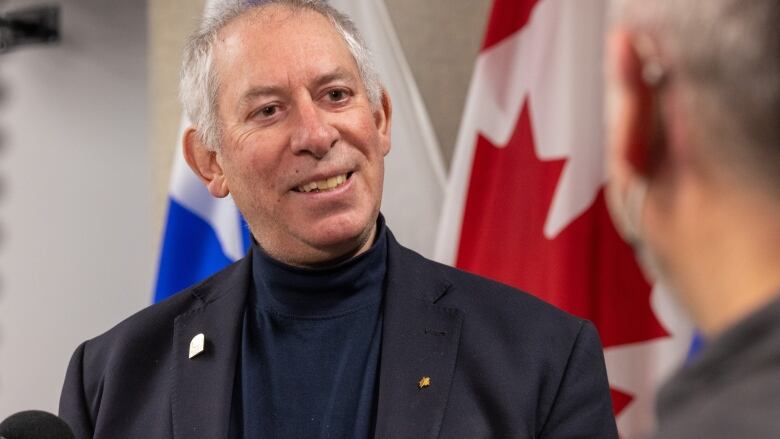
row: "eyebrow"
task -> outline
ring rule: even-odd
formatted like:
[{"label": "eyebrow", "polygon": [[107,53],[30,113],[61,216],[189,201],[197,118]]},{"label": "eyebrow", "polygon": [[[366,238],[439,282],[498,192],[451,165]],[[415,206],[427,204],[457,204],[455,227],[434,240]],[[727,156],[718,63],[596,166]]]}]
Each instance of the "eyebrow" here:
[{"label": "eyebrow", "polygon": [[349,82],[350,84],[354,82],[354,75],[351,74],[351,72],[341,67],[337,67],[337,68],[330,72],[322,75],[316,78],[313,84],[316,89],[328,83],[336,81],[342,81]]},{"label": "eyebrow", "polygon": [[[332,71],[316,77],[312,84],[315,89],[331,82],[338,81],[342,81],[349,82],[351,86],[354,82],[354,75],[343,67],[338,67]],[[244,107],[253,100],[259,97],[265,96],[283,94],[284,88],[280,86],[258,86],[252,87],[243,94],[239,101],[239,107]]]},{"label": "eyebrow", "polygon": [[239,108],[242,108],[246,106],[253,100],[259,97],[264,96],[279,94],[282,92],[282,87],[276,86],[255,86],[246,91],[242,96],[239,101]]}]

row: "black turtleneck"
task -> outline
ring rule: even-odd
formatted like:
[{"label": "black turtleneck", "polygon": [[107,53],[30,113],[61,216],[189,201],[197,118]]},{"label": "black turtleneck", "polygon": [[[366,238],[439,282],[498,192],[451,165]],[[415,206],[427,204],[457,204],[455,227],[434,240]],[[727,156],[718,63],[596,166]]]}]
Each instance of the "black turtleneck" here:
[{"label": "black turtleneck", "polygon": [[273,259],[255,243],[252,254],[254,290],[250,294],[244,317],[241,357],[238,365],[231,438],[364,438],[372,436],[375,416],[378,368],[382,325],[381,308],[386,268],[387,242],[384,223],[380,216],[375,242],[367,252],[335,266],[319,269],[308,269],[290,266]]}]

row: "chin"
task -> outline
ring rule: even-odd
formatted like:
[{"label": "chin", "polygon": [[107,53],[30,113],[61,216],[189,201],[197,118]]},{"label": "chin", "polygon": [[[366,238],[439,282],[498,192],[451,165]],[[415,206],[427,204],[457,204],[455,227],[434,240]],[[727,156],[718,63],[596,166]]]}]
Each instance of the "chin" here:
[{"label": "chin", "polygon": [[341,227],[329,229],[313,238],[311,242],[313,246],[325,249],[328,248],[348,248],[360,245],[365,240],[373,227],[366,225],[356,225],[352,227]]},{"label": "chin", "polygon": [[312,236],[310,236],[309,243],[312,247],[318,248],[328,252],[335,251],[349,251],[361,246],[366,240],[370,238],[370,234],[374,228],[376,220],[375,216],[368,215],[368,217],[356,218],[342,217],[330,218],[314,226],[316,233]]}]

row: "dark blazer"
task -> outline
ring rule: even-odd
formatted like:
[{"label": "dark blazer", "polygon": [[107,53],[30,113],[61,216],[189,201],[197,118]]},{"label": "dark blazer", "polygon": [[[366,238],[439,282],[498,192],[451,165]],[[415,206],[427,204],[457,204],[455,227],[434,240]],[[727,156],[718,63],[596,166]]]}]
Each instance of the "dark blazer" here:
[{"label": "dark blazer", "polygon": [[[389,242],[376,428],[376,438],[444,439],[515,438],[617,438],[601,345],[593,325],[514,289],[428,260],[398,244],[390,233]],[[245,299],[251,284],[251,260],[248,256],[198,285],[185,290],[166,301],[139,312],[102,335],[80,345],[70,361],[60,402],[60,415],[72,426],[77,438],[144,439],[166,438],[189,439],[227,438],[235,370]],[[189,360],[188,352],[191,339],[202,332],[206,339],[205,352]],[[419,388],[421,377],[430,377],[430,386]]]}]

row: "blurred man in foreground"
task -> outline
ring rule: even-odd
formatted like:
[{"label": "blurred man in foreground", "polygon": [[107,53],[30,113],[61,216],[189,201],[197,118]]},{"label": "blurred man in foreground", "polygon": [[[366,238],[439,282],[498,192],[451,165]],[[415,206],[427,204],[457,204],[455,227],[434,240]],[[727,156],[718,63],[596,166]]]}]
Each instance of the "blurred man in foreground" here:
[{"label": "blurred man in foreground", "polygon": [[660,438],[764,438],[780,436],[780,218],[780,3],[776,0],[615,0],[607,60],[610,208],[625,237],[633,243],[648,273],[674,290],[706,338],[706,346],[693,363],[679,372],[660,392],[657,404]]},{"label": "blurred man in foreground", "polygon": [[350,20],[320,1],[282,0],[218,9],[186,46],[182,77],[182,98],[193,125],[184,135],[184,157],[214,197],[232,196],[247,221],[255,241],[250,255],[211,278],[133,316],[101,336],[82,344],[71,359],[59,410],[80,438],[381,438],[616,438],[601,346],[593,326],[518,291],[429,261],[397,243],[379,213],[383,184],[383,159],[390,149],[391,102],[372,68],[368,52]]}]

